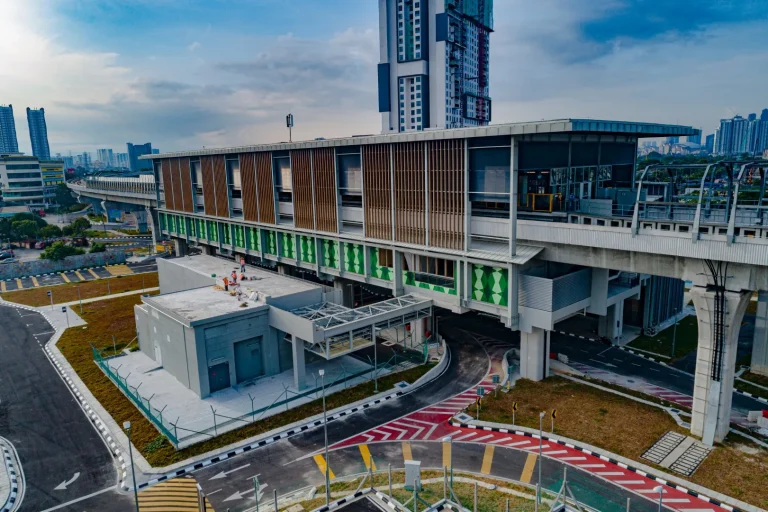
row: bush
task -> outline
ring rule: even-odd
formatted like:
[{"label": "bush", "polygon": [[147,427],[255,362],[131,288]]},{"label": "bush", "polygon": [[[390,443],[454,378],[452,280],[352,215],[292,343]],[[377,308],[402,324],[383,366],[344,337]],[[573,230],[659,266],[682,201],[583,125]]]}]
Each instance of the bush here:
[{"label": "bush", "polygon": [[81,249],[66,245],[63,241],[58,241],[49,246],[40,254],[40,258],[56,261],[60,261],[69,256],[85,254],[85,252]]},{"label": "bush", "polygon": [[88,252],[91,253],[95,253],[106,252],[106,245],[102,243],[94,243]]},{"label": "bush", "polygon": [[86,217],[80,217],[71,223],[72,228],[74,234],[80,234],[91,228],[91,224]]},{"label": "bush", "polygon": [[44,238],[56,238],[62,236],[62,229],[55,225],[48,225],[40,229],[40,235]]}]

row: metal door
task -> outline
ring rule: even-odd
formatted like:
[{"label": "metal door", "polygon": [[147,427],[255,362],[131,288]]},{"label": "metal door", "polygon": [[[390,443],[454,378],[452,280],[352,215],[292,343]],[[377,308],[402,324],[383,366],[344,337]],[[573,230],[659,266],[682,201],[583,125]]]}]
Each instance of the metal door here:
[{"label": "metal door", "polygon": [[162,366],[162,354],[160,346],[157,340],[155,340],[154,343],[155,359],[157,363],[161,366]]},{"label": "metal door", "polygon": [[210,393],[213,393],[229,387],[230,385],[229,366],[228,362],[223,362],[209,367],[208,371]]},{"label": "metal door", "polygon": [[263,375],[262,355],[261,344],[261,337],[242,341],[234,344],[236,372],[236,382],[240,383],[257,377]]},{"label": "metal door", "polygon": [[580,191],[579,198],[584,199],[590,199],[591,193],[591,187],[592,183],[590,182],[583,182],[579,184],[580,186]]}]

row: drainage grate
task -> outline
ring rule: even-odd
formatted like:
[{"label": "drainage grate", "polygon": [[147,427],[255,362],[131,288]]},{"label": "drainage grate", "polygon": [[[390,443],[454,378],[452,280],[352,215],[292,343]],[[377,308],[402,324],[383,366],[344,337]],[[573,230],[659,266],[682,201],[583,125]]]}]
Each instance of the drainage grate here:
[{"label": "drainage grate", "polygon": [[654,463],[659,464],[676,448],[686,439],[686,436],[672,431],[669,431],[664,434],[660,440],[656,442],[653,446],[644,453],[641,457]]},{"label": "drainage grate", "polygon": [[698,467],[708,455],[712,449],[698,442],[694,442],[691,446],[687,448],[683,454],[674,462],[670,465],[670,469],[682,475],[691,476]]},{"label": "drainage grate", "polygon": [[692,475],[701,463],[710,454],[711,449],[693,438],[675,432],[669,431],[647,451],[641,457],[677,473],[686,476]]}]

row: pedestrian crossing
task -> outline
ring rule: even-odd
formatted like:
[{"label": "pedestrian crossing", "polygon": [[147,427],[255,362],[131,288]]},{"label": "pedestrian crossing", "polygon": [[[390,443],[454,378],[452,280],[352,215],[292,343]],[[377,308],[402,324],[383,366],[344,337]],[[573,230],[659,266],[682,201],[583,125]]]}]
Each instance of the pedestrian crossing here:
[{"label": "pedestrian crossing", "polygon": [[127,265],[123,264],[115,265],[105,267],[108,272],[113,276],[117,276],[128,275],[133,274],[133,272]]},{"label": "pedestrian crossing", "polygon": [[[200,508],[197,481],[193,478],[179,478],[157,484],[139,493],[138,502],[140,512],[199,512]],[[206,510],[214,510],[206,497]]]}]

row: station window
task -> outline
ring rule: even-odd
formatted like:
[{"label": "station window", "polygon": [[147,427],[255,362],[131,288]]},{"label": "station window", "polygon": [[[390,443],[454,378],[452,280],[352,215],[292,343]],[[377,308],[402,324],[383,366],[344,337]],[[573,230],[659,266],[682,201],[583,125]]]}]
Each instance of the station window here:
[{"label": "station window", "polygon": [[339,190],[341,197],[342,206],[358,207],[362,207],[362,172],[360,146],[347,146],[337,148],[336,156],[337,160],[338,180]]}]

